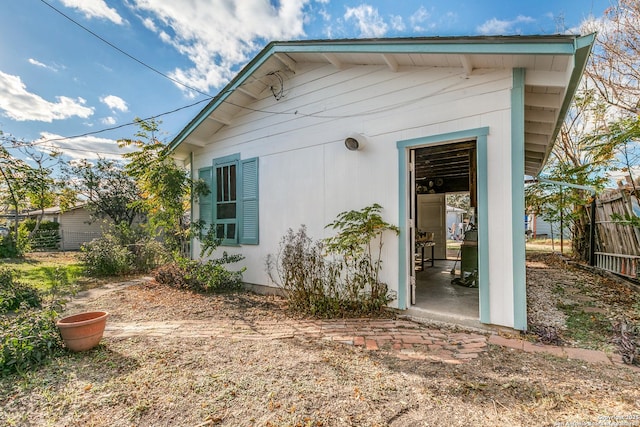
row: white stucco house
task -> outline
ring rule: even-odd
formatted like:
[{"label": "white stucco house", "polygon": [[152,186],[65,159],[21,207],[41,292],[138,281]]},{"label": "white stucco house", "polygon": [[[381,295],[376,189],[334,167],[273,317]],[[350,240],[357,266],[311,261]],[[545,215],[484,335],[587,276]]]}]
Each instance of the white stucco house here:
[{"label": "white stucco house", "polygon": [[244,254],[247,268],[243,278],[248,284],[271,285],[264,267],[266,255],[276,253],[285,230],[305,224],[313,238],[329,237],[331,231],[324,228],[339,213],[377,203],[384,207],[383,219],[400,227],[400,235],[388,237],[384,246],[382,279],[398,294],[393,304],[402,310],[412,307],[415,282],[414,256],[417,225],[434,233],[436,260],[446,234],[445,193],[469,191],[477,225],[478,321],[526,330],[525,231],[524,175],[536,176],[543,167],[581,77],[595,36],[554,35],[546,36],[458,37],[271,42],[169,143],[176,157],[190,166],[193,175],[209,182],[214,193],[193,206],[194,217],[214,223],[225,244],[219,249]]}]

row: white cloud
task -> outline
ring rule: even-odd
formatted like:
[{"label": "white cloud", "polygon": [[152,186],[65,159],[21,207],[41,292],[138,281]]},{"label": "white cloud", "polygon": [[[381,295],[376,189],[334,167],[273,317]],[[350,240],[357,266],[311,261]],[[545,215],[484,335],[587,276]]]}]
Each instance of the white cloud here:
[{"label": "white cloud", "polygon": [[420,32],[426,29],[425,25],[430,17],[430,15],[426,9],[422,5],[409,19],[410,25],[414,32]]},{"label": "white cloud", "polygon": [[117,96],[113,95],[109,95],[101,98],[100,97],[100,101],[106,105],[113,111],[118,110],[122,112],[128,111],[128,107],[126,102],[121,98]]},{"label": "white cloud", "polygon": [[109,116],[101,119],[101,123],[105,125],[113,125],[116,123],[116,119],[114,117],[110,116]]},{"label": "white cloud", "polygon": [[477,28],[477,30],[480,34],[487,35],[504,35],[516,32],[518,34],[517,27],[515,31],[513,27],[520,23],[527,23],[536,22],[533,18],[521,15],[512,20],[500,20],[496,18],[492,18],[491,20],[487,21]]},{"label": "white cloud", "polygon": [[66,119],[75,116],[86,118],[92,115],[94,111],[93,108],[85,107],[86,101],[80,97],[75,99],[63,96],[56,96],[57,102],[51,102],[44,99],[38,95],[28,92],[20,77],[7,74],[0,71],[0,110],[5,116],[17,121],[25,121],[29,120],[46,122],[50,123],[54,120]]},{"label": "white cloud", "polygon": [[120,25],[125,22],[115,9],[108,6],[104,0],[60,0],[67,7],[76,9],[84,13],[87,18],[103,18],[111,21],[116,24]]},{"label": "white cloud", "polygon": [[72,160],[89,159],[122,159],[122,154],[133,149],[130,148],[119,148],[117,141],[112,139],[93,136],[88,136],[72,138],[66,138],[59,135],[46,132],[40,132],[41,137],[38,141],[40,147],[52,150],[57,150]]},{"label": "white cloud", "polygon": [[320,9],[318,12],[319,16],[321,16],[324,21],[331,21],[331,14],[325,9]]},{"label": "white cloud", "polygon": [[360,31],[360,35],[363,37],[382,37],[387,31],[388,26],[380,16],[378,10],[369,5],[364,4],[354,8],[347,8],[347,10],[344,17],[346,21],[355,20]]},{"label": "white cloud", "polygon": [[45,64],[35,59],[31,58],[29,58],[28,61],[29,63],[38,67],[47,69],[52,71],[56,71],[57,73],[58,69],[56,67]]},{"label": "white cloud", "polygon": [[390,19],[390,23],[393,30],[398,31],[404,31],[406,28],[406,26],[402,17],[403,16],[396,15],[392,15]]},{"label": "white cloud", "polygon": [[163,41],[172,45],[182,54],[188,57],[193,63],[193,67],[185,69],[175,69],[170,75],[174,78],[202,91],[208,91],[212,87],[220,87],[232,77],[239,66],[244,64],[255,51],[267,41],[298,38],[304,35],[304,8],[312,0],[280,0],[277,7],[268,0],[191,0],[186,8],[183,2],[172,0],[131,0],[132,6],[136,8],[138,13],[145,12],[152,15],[157,33]]},{"label": "white cloud", "polygon": [[148,29],[153,32],[158,32],[157,26],[156,25],[154,21],[150,18],[143,18],[142,21],[143,25]]}]

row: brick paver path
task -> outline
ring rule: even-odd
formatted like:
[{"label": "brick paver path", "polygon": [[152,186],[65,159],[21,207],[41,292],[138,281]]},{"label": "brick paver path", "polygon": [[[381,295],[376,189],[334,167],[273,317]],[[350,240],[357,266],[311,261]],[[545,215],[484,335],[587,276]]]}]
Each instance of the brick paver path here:
[{"label": "brick paver path", "polygon": [[160,336],[177,337],[201,337],[224,338],[239,340],[273,340],[297,337],[310,340],[319,339],[334,341],[350,345],[359,346],[372,351],[387,351],[402,359],[414,359],[455,364],[461,363],[465,360],[476,358],[481,353],[487,350],[487,336],[474,333],[445,332],[440,329],[435,329],[407,320],[371,319],[325,320],[289,320],[248,322],[243,320],[232,319],[228,321],[183,321],[161,322],[108,323],[105,332],[106,337]]},{"label": "brick paver path", "polygon": [[277,340],[297,337],[308,340],[328,340],[364,348],[369,351],[383,351],[402,359],[411,359],[452,364],[458,364],[477,357],[488,349],[488,345],[495,345],[532,353],[547,353],[558,357],[579,360],[592,363],[623,365],[621,357],[616,354],[609,355],[600,351],[538,344],[523,340],[507,338],[494,334],[484,334],[469,332],[457,332],[444,328],[435,328],[408,320],[370,319],[324,320],[306,320],[248,321],[240,319],[231,319],[227,321],[183,321],[161,322],[107,323],[105,337],[123,337],[146,336],[160,337],[223,338],[238,340]]},{"label": "brick paver path", "polygon": [[[495,345],[526,352],[545,353],[564,358],[580,360],[591,363],[613,364],[640,371],[638,367],[624,365],[620,354],[607,354],[601,351],[536,344],[523,340],[507,338],[496,334],[484,334],[469,332],[456,332],[446,328],[437,328],[408,320],[370,319],[324,320],[308,320],[248,321],[241,319],[230,319],[226,321],[194,321],[107,323],[105,337],[161,336],[174,337],[196,337],[229,338],[239,340],[275,340],[297,337],[309,340],[321,339],[334,341],[349,345],[359,346],[369,351],[384,351],[403,359],[410,359],[457,364],[476,358],[488,349],[488,345]],[[102,294],[147,280],[143,279],[119,284],[112,284],[86,292],[72,304],[81,304],[83,300],[93,299]]]}]

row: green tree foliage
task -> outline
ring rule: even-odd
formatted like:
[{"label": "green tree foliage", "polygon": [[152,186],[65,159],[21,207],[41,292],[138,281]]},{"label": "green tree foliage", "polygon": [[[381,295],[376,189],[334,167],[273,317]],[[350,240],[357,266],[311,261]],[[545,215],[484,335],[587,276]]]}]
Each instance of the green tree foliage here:
[{"label": "green tree foliage", "polygon": [[[637,149],[637,115],[640,110],[640,34],[637,29],[640,18],[640,3],[634,0],[617,0],[601,18],[589,21],[581,28],[582,33],[597,32],[597,39],[582,82],[573,104],[561,129],[542,176],[549,179],[592,187],[599,190],[610,184],[609,178],[613,172],[631,173],[638,162]],[[585,207],[591,201],[591,192],[565,188],[541,183],[526,187],[526,195],[528,208],[551,222],[558,222],[561,216],[573,231],[573,252],[585,260],[588,253],[587,239],[589,223]]]},{"label": "green tree foliage", "polygon": [[[57,184],[52,176],[53,167],[58,161],[59,153],[54,152],[48,153],[34,149],[28,144],[23,143],[10,136],[0,132],[0,200],[13,212],[13,235],[8,239],[4,239],[8,243],[16,248],[16,255],[21,252],[20,248],[15,246],[18,233],[18,227],[21,219],[20,213],[25,210],[40,210],[41,214],[37,218],[36,226],[31,232],[29,238],[38,231],[40,222],[44,214],[44,209],[53,205],[57,198]],[[16,151],[22,153],[19,157],[15,155]]]},{"label": "green tree foliage", "polygon": [[167,146],[159,141],[156,136],[159,130],[157,122],[153,120],[147,121],[136,119],[140,129],[133,139],[123,139],[119,141],[120,147],[133,146],[138,150],[122,155],[130,161],[125,167],[126,172],[137,181],[142,195],[142,200],[138,203],[149,216],[149,224],[153,232],[162,232],[168,247],[174,252],[179,251],[188,237],[188,228],[185,223],[185,215],[190,203],[190,191],[192,183],[187,170],[177,165],[171,156]]},{"label": "green tree foliage", "polygon": [[130,176],[121,163],[111,160],[101,159],[94,163],[83,160],[68,166],[65,171],[70,177],[69,182],[76,195],[87,201],[87,207],[95,218],[108,218],[115,224],[123,223],[130,227],[136,218],[143,213],[142,195],[134,177]]}]

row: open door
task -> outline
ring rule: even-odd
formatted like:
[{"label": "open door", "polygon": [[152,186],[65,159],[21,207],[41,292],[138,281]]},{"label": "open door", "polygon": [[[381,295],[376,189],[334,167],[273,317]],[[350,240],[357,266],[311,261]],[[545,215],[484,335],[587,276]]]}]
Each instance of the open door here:
[{"label": "open door", "polygon": [[410,305],[414,305],[416,301],[416,283],[415,260],[415,256],[416,246],[415,242],[416,208],[416,192],[415,169],[415,150],[410,150],[409,153],[408,177],[409,187],[408,185],[409,190],[407,195],[408,199],[408,207],[407,211],[409,215],[408,222],[409,254],[408,261],[409,283]]}]

